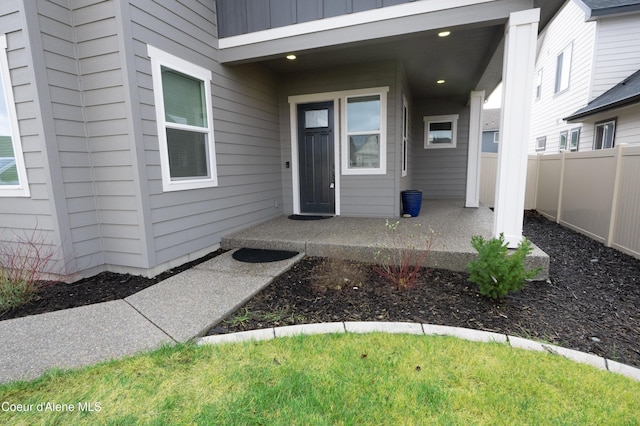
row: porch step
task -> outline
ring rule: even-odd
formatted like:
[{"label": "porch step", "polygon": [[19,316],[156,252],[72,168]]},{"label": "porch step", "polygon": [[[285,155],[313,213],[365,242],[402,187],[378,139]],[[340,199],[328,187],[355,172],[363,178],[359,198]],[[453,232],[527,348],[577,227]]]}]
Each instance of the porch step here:
[{"label": "porch step", "polygon": [[[320,221],[292,221],[284,216],[224,237],[220,243],[223,249],[246,248],[296,251],[311,256],[331,257],[372,263],[376,261],[376,253],[394,247],[408,247],[418,250],[427,250],[429,238],[433,238],[433,246],[429,255],[422,264],[424,266],[462,272],[466,271],[466,265],[477,257],[477,253],[470,244],[472,235],[482,235],[489,238],[491,225],[484,212],[472,211],[463,212],[463,217],[456,218],[455,210],[443,210],[451,212],[445,224],[456,229],[454,233],[437,220],[438,216],[435,211],[417,218],[401,219],[395,231],[390,231],[386,225],[386,219],[376,218],[336,217]],[[549,256],[534,245],[532,254],[526,258],[526,268],[543,267],[536,279],[547,279],[549,272]],[[492,213],[486,208],[490,220]],[[394,224],[397,219],[389,221]]]}]

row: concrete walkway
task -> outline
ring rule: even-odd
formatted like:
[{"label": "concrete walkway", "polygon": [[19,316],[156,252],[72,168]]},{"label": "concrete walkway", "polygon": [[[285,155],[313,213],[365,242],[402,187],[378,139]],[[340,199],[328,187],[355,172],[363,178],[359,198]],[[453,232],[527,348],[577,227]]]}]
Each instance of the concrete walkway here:
[{"label": "concrete walkway", "polygon": [[15,319],[0,322],[0,383],[37,377],[50,368],[72,368],[96,363],[157,348],[164,344],[188,341],[203,334],[207,329],[243,304],[256,293],[269,284],[277,276],[295,264],[304,254],[287,260],[263,264],[249,264],[236,261],[231,257],[232,252],[227,252],[124,299]]},{"label": "concrete walkway", "polygon": [[[52,368],[72,368],[88,365],[158,348],[162,345],[188,341],[202,335],[209,327],[218,322],[291,267],[302,257],[302,253],[288,260],[263,264],[249,264],[235,261],[231,256],[233,252],[228,252],[124,299],[0,322],[0,383],[33,379]],[[450,335],[471,340],[506,342],[515,347],[547,351],[640,380],[640,370],[592,355],[510,336],[460,328],[411,323],[344,322],[346,323],[313,324],[275,328],[198,339],[198,343],[216,343],[266,339],[289,335],[343,332],[378,332]]]}]

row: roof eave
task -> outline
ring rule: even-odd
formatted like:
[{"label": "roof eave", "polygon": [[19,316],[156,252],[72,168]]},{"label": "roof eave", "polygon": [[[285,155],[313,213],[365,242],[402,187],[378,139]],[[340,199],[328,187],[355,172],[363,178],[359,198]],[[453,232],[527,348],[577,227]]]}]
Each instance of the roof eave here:
[{"label": "roof eave", "polygon": [[601,106],[596,108],[587,110],[583,112],[578,112],[562,119],[570,123],[575,122],[579,120],[596,114],[613,110],[631,105],[636,103],[640,103],[640,94],[624,99],[620,101]]}]

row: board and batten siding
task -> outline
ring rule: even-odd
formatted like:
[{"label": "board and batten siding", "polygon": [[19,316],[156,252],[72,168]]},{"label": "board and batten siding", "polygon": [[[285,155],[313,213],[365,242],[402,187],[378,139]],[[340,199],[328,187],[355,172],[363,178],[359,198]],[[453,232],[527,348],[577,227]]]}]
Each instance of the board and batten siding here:
[{"label": "board and batten siding", "polygon": [[[154,265],[170,264],[217,245],[223,235],[282,214],[281,166],[280,153],[277,84],[272,74],[260,65],[221,66],[217,61],[217,39],[216,16],[213,1],[194,1],[182,3],[171,0],[162,0],[151,3],[139,0],[131,0],[130,6],[132,62],[135,66],[135,90],[134,101],[138,102],[141,125],[140,143],[144,143],[144,173],[148,180],[141,183],[149,198],[145,219],[151,224],[153,251],[155,255]],[[218,181],[218,187],[181,191],[163,192],[150,61],[147,54],[148,44],[212,71],[212,101]]]},{"label": "board and batten siding", "polygon": [[[389,87],[387,94],[387,169],[385,175],[340,175],[340,214],[344,216],[383,217],[394,217],[399,215],[398,198],[395,174],[399,166],[396,160],[396,142],[399,136],[396,117],[402,107],[397,102],[398,80],[397,76],[398,68],[394,61],[336,67],[306,72],[281,74],[280,112],[282,159],[282,163],[295,161],[291,156],[291,132],[289,96],[300,95],[307,95],[381,87]],[[293,213],[292,169],[285,169],[282,175],[285,206],[285,213]],[[336,174],[341,170],[342,164],[336,164]],[[335,131],[339,129],[336,124]]]},{"label": "board and batten siding", "polygon": [[[562,119],[588,104],[589,97],[596,28],[596,22],[586,22],[583,10],[572,1],[568,1],[554,19],[545,29],[539,39],[539,46],[536,61],[535,72],[542,71],[541,97],[535,100],[535,92],[532,96],[531,122],[528,153],[536,153],[536,139],[542,137],[546,137],[546,148],[544,152],[551,153],[559,152],[560,132],[582,127],[580,123],[567,123]],[[555,93],[557,57],[570,43],[572,47],[569,84],[568,89],[559,93]]]},{"label": "board and batten siding", "polygon": [[[445,99],[424,99],[414,101],[413,122],[412,131],[415,136],[413,141],[412,154],[412,189],[423,190],[423,199],[466,199],[466,179],[468,155],[469,121],[469,107],[449,102]],[[449,115],[458,114],[457,139],[456,148],[424,149],[424,122],[423,117],[428,116]]]},{"label": "board and batten siding", "polygon": [[274,28],[326,18],[410,2],[416,0],[216,0],[220,17],[220,37],[226,37]]},{"label": "board and batten siding", "polygon": [[595,51],[595,57],[593,71],[593,80],[590,100],[594,99],[613,87],[635,72],[640,68],[640,13],[600,19],[598,23]]},{"label": "board and batten siding", "polygon": [[0,32],[6,36],[8,62],[10,74],[30,193],[30,197],[0,197],[0,244],[6,245],[16,241],[33,239],[42,244],[42,251],[54,254],[46,272],[58,272],[66,275],[67,260],[61,247],[63,237],[61,236],[51,190],[51,182],[49,161],[46,149],[41,114],[38,110],[38,86],[33,57],[30,52],[33,47],[30,43],[28,30],[23,27],[24,23],[37,21],[37,15],[32,9],[28,17],[23,4],[18,1],[2,1],[0,5]]}]

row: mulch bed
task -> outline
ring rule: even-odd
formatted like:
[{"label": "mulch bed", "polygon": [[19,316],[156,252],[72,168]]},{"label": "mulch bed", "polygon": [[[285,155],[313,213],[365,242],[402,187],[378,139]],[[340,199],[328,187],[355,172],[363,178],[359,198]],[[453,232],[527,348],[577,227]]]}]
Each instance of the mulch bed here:
[{"label": "mulch bed", "polygon": [[[640,261],[552,222],[534,212],[527,212],[524,229],[527,237],[551,256],[550,280],[527,283],[524,289],[496,301],[481,296],[476,285],[467,281],[469,274],[442,270],[424,270],[420,279],[412,289],[396,290],[370,266],[351,262],[347,265],[321,258],[305,258],[220,324],[206,334],[217,334],[276,326],[335,321],[407,321],[473,328],[540,340],[595,354],[640,367]],[[348,273],[355,268],[361,269],[346,280],[338,272]],[[333,277],[333,284],[326,280]]]},{"label": "mulch bed", "polygon": [[[474,328],[542,340],[640,367],[640,265],[640,261],[549,221],[535,212],[525,214],[524,234],[551,256],[550,277],[548,281],[531,282],[523,289],[497,302],[481,296],[476,285],[467,281],[468,274],[439,270],[425,270],[416,286],[406,290],[396,290],[368,265],[334,262],[319,258],[305,258],[220,324],[213,328],[209,333],[221,333],[276,326],[329,321],[411,321]],[[122,274],[105,273],[71,284],[60,283],[43,287],[36,300],[23,307],[0,315],[0,320],[123,298],[222,252],[218,251],[206,257],[166,272],[152,279]]]}]

